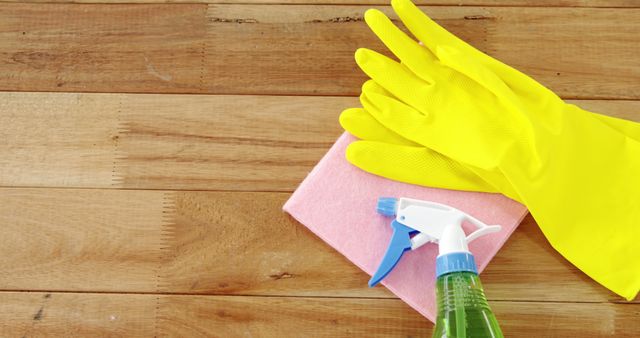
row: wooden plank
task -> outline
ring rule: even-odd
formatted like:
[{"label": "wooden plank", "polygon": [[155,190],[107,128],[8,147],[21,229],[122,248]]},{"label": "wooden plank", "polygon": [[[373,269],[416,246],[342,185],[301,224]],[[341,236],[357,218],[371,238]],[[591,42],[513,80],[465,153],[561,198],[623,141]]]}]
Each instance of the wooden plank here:
[{"label": "wooden plank", "polygon": [[[351,337],[355,336],[386,337],[429,336],[433,325],[399,300],[324,298],[217,296],[177,296],[52,293],[21,293],[1,292],[0,297],[0,328],[5,336],[19,337],[94,336],[110,336],[253,337]],[[640,310],[640,304],[631,305],[594,303],[492,302],[492,307],[506,336],[529,336],[534,331],[536,337],[634,337],[640,335],[640,324],[637,320]]]},{"label": "wooden plank", "polygon": [[[220,96],[192,95],[86,94],[52,93],[17,93],[5,92],[0,94],[0,146],[0,186],[77,187],[212,190],[292,191],[328,149],[341,132],[337,116],[344,108],[358,105],[357,98],[347,97]],[[596,101],[571,101],[601,113],[640,121],[640,101]]]},{"label": "wooden plank", "polygon": [[121,291],[136,292],[153,291],[157,288],[161,251],[162,228],[167,224],[163,215],[166,193],[160,192],[101,190],[2,189],[0,195],[0,224],[2,228],[0,269],[7,272],[0,275],[0,289],[23,290],[64,290]]},{"label": "wooden plank", "polygon": [[187,337],[204,337],[214,334],[220,337],[389,337],[427,336],[431,329],[431,323],[398,299],[368,299],[261,297],[237,297],[167,296],[160,298],[158,328],[160,336]]},{"label": "wooden plank", "polygon": [[[640,7],[640,4],[634,0],[413,0],[414,4],[425,5],[480,6],[502,6],[525,7],[594,7],[617,8],[635,8]],[[43,3],[138,3],[147,4],[170,3],[199,3],[222,4],[306,4],[321,5],[325,4],[342,5],[367,4],[376,5],[388,5],[390,1],[386,0],[362,0],[358,1],[354,0],[109,0],[30,0],[30,2]],[[0,0],[0,2],[21,2],[21,0]]]},{"label": "wooden plank", "polygon": [[[327,296],[388,298],[395,297],[383,287],[369,288],[365,285],[369,277],[280,209],[288,197],[286,193],[212,192],[167,192],[159,191],[2,188],[0,192],[0,225],[4,228],[0,241],[0,271],[0,290],[83,291],[108,292],[152,292],[198,294]],[[481,276],[490,300],[529,300],[597,302],[617,301],[621,299],[591,280],[557,254],[548,244],[530,216],[513,235]]]},{"label": "wooden plank", "polygon": [[608,337],[612,336],[629,337],[637,337],[640,333],[640,323],[637,319],[640,314],[640,304],[577,303],[557,303],[551,302],[547,303],[531,302],[522,303],[516,302],[493,302],[491,305],[506,337]]},{"label": "wooden plank", "polygon": [[[0,9],[0,90],[45,91],[254,94],[303,95],[356,95],[364,78],[353,61],[353,51],[362,46],[384,49],[362,21],[362,15],[367,6],[289,5],[221,5],[187,4],[145,5],[119,4],[54,5],[44,4],[5,4]],[[481,7],[434,6],[424,8],[434,19],[475,46],[533,76],[562,96],[570,98],[640,98],[640,69],[636,57],[640,51],[636,23],[640,18],[640,9]]]},{"label": "wooden plank", "polygon": [[232,96],[169,96],[165,95],[139,96],[130,95],[123,99],[120,120],[121,129],[119,147],[120,158],[116,160],[116,183],[120,186],[131,188],[160,188],[169,187],[182,189],[267,190],[289,191],[301,181],[342,132],[338,122],[338,115],[342,109],[356,103],[354,98],[334,98],[330,101],[325,98],[302,97]]},{"label": "wooden plank", "polygon": [[56,95],[43,93],[0,93],[0,185],[28,186],[39,185],[66,186],[107,186],[111,184],[113,172],[118,129],[117,113],[119,106],[115,95],[98,96],[79,94]]},{"label": "wooden plank", "polygon": [[341,110],[358,102],[353,98],[239,96],[135,95],[121,94],[0,93],[0,135],[4,141],[0,145],[0,185],[9,186],[111,187],[144,188],[253,190],[293,190],[341,133],[337,118]]},{"label": "wooden plank", "polygon": [[[207,336],[213,328],[223,337],[249,336],[282,337],[423,337],[431,335],[432,324],[397,300],[276,298],[234,297],[171,297],[161,298],[160,311],[162,318],[169,318],[176,323],[165,323],[159,319],[159,327],[170,336]],[[569,303],[513,302],[492,302],[492,306],[506,337],[525,337],[534,332],[536,337],[601,337],[615,335],[635,338],[640,332],[640,324],[637,319],[640,312],[640,304],[624,305],[620,304],[592,303],[573,304]]]},{"label": "wooden plank", "polygon": [[175,215],[171,224],[165,231],[168,235],[165,241],[163,262],[159,275],[159,290],[165,292],[245,295],[249,294],[276,295],[393,297],[386,289],[371,289],[364,287],[368,277],[344,258],[287,215],[281,209],[289,194],[249,193],[178,192],[174,194]]},{"label": "wooden plank", "polygon": [[429,322],[399,300],[291,298],[271,297],[178,296],[50,293],[13,293],[1,292],[0,297],[0,329],[3,336],[20,337],[92,336],[163,337],[333,337],[359,336],[377,337],[426,335],[430,330]]},{"label": "wooden plank", "polygon": [[0,277],[0,290],[44,290],[116,292],[168,292],[181,293],[340,296],[393,297],[385,288],[370,289],[366,287],[367,276],[280,210],[289,194],[261,193],[168,192],[163,191],[44,189],[0,189],[0,221],[3,231],[0,241],[0,270],[5,271]]},{"label": "wooden plank", "polygon": [[155,296],[103,294],[43,293],[37,292],[0,292],[0,334],[4,337],[122,337],[151,337],[155,332],[155,316],[157,300]]},{"label": "wooden plank", "polygon": [[206,29],[204,19],[207,6],[202,4],[160,5],[106,5],[0,4],[0,62],[2,90],[38,91],[165,92],[198,92],[201,74],[203,46]]}]

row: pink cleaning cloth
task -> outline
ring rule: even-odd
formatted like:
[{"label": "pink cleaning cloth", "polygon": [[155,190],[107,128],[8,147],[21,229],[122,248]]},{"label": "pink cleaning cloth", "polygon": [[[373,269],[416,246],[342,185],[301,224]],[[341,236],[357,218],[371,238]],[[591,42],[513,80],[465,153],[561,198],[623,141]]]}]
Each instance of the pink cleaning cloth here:
[{"label": "pink cleaning cloth", "polygon": [[[384,217],[376,212],[378,197],[404,197],[425,200],[450,205],[463,211],[488,224],[498,224],[502,226],[502,231],[478,238],[469,245],[481,273],[527,213],[525,206],[498,194],[464,192],[423,187],[394,181],[367,173],[348,163],[344,156],[347,145],[356,139],[345,132],[305,179],[284,206],[284,210],[368,274],[373,275],[384,254],[392,234],[391,218]],[[435,321],[435,265],[438,248],[436,244],[427,244],[414,251],[406,252],[395,268],[381,283],[393,293],[431,321]],[[465,225],[467,235],[473,226]]]}]

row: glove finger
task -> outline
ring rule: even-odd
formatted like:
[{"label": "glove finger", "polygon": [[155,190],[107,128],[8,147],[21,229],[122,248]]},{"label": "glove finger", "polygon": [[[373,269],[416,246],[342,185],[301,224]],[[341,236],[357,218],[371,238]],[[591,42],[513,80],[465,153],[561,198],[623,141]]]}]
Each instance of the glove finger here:
[{"label": "glove finger", "polygon": [[367,141],[357,141],[350,144],[346,151],[346,157],[349,162],[370,173],[403,182],[430,187],[467,191],[498,192],[474,173],[462,165],[438,153],[427,148],[388,144],[379,142]]},{"label": "glove finger", "polygon": [[[377,95],[393,99],[396,99],[393,95],[373,80],[368,80],[363,84],[362,89],[361,102],[364,101],[371,110],[375,110],[373,115],[370,110],[362,109],[362,113],[370,116],[368,117],[374,120],[391,133],[398,136],[404,140],[402,143],[398,142],[389,142],[387,143],[407,144],[405,145],[423,146],[402,136],[390,129],[381,122],[376,119],[374,115],[380,115],[376,104],[371,102],[371,100],[367,97],[373,95],[373,96]],[[416,119],[423,117],[421,116],[416,116]],[[422,113],[418,112],[420,115],[426,115]],[[399,114],[397,117],[400,118]]]},{"label": "glove finger", "polygon": [[[532,83],[540,87],[544,88],[527,75],[480,52],[484,59],[491,60],[491,63],[481,63],[479,59],[474,59],[457,51],[450,47],[444,46],[435,49],[443,64],[459,72],[472,79],[498,96],[503,98],[506,92],[518,92],[518,87],[526,88],[529,94],[533,92]],[[631,137],[636,140],[640,141],[640,123],[635,122],[599,114],[593,114],[604,123],[626,135]],[[362,88],[363,92],[377,93],[391,97],[395,96],[372,80],[367,80]],[[494,74],[490,70],[496,70],[501,69]],[[528,86],[524,86],[523,83],[528,83]],[[424,105],[421,109],[427,109]],[[387,22],[388,18],[384,17]]]},{"label": "glove finger", "polygon": [[457,49],[469,57],[475,58],[498,75],[516,92],[547,91],[549,90],[528,76],[480,51],[452,34],[432,20],[409,0],[392,0],[392,7],[403,23],[415,37],[423,43],[432,53],[437,54],[437,46],[449,46]]},{"label": "glove finger", "polygon": [[[386,96],[372,93],[367,95],[362,94],[359,101],[367,111],[373,115],[376,120],[399,135],[423,146],[439,152],[459,162],[487,170],[495,170],[497,159],[501,149],[496,150],[491,147],[502,144],[492,139],[486,140],[483,133],[483,129],[496,130],[492,124],[480,123],[475,128],[476,120],[481,120],[485,118],[479,115],[467,114],[469,107],[452,109],[444,107],[441,114],[435,114],[436,110],[423,113],[396,99]],[[482,142],[470,143],[469,140],[479,139]],[[501,133],[498,137],[507,137]],[[474,119],[471,123],[468,119]]]},{"label": "glove finger", "polygon": [[381,11],[374,9],[370,9],[365,14],[365,20],[369,27],[378,37],[398,58],[405,65],[414,73],[418,76],[429,82],[433,82],[428,74],[433,74],[434,70],[438,65],[433,62],[437,59],[429,50],[420,45],[414,40],[403,32],[395,25]]},{"label": "glove finger", "polygon": [[[396,141],[392,142],[386,142],[388,143],[405,144],[403,145],[422,146],[410,140],[405,138],[385,126],[380,122],[369,112],[363,109],[359,113],[367,116],[362,118],[370,119],[376,122],[380,126],[377,128],[383,128],[389,133],[393,134]],[[394,96],[389,92],[381,86],[372,80],[367,80],[362,87],[362,93],[365,97],[369,94],[376,94],[393,98]],[[365,138],[363,139],[374,140],[369,138]]]},{"label": "glove finger", "polygon": [[413,108],[394,98],[374,93],[362,93],[360,96],[360,101],[365,110],[370,113],[373,117],[383,125],[401,136],[419,144],[426,146],[429,145],[422,143],[422,136],[427,130],[428,117],[421,112]]},{"label": "glove finger", "polygon": [[[428,149],[401,136],[385,127],[379,122],[366,110],[359,108],[352,108],[345,111],[341,117],[341,122],[345,129],[361,139],[394,145],[407,146],[413,148],[423,148]],[[472,171],[486,182],[485,185],[493,186],[492,190],[499,191],[503,194],[517,201],[521,201],[517,193],[501,173],[488,171],[473,167],[467,166],[468,170]],[[368,128],[360,128],[356,126],[362,124],[374,124],[380,130],[376,131],[371,131],[372,127]],[[428,150],[430,152],[445,157],[433,150]],[[448,158],[447,161],[455,161]],[[363,100],[367,101],[366,96]],[[380,161],[381,157],[376,159]]]},{"label": "glove finger", "polygon": [[[482,178],[489,185],[494,186],[493,190],[499,191],[503,194],[517,201],[521,200],[517,193],[511,185],[501,173],[492,171],[485,170],[465,164],[465,167],[474,172],[478,176]],[[416,147],[416,146],[426,148],[423,145],[416,142],[415,143],[387,128],[390,132],[407,141],[404,144],[398,143],[395,144]],[[371,103],[369,98],[364,95],[361,99],[367,106],[370,110],[378,109],[377,106]],[[371,118],[375,119],[374,115],[380,115],[381,113],[374,111],[369,111],[365,109],[361,114],[368,114]],[[423,138],[428,136],[434,139],[438,137],[431,134],[424,136],[427,131],[422,131]],[[441,154],[432,149],[430,150],[436,153]],[[375,140],[365,138],[366,140],[373,141]],[[387,143],[394,143],[392,142],[380,141]],[[379,122],[383,127],[384,123]],[[452,158],[450,161],[454,161]]]},{"label": "glove finger", "polygon": [[374,141],[386,143],[419,147],[419,145],[401,136],[387,128],[379,122],[370,114],[362,108],[348,108],[341,113],[339,120],[342,127],[351,134],[363,140]]},{"label": "glove finger", "polygon": [[373,80],[369,79],[362,86],[362,90],[361,88],[362,93],[374,93],[391,97],[393,97],[393,94],[392,94],[383,87]]},{"label": "glove finger", "polygon": [[[392,0],[392,6],[403,22],[416,38],[422,41],[424,45],[435,53],[444,63],[471,78],[494,92],[506,90],[520,94],[524,97],[538,98],[540,94],[532,95],[532,93],[555,94],[529,76],[476,49],[447,31],[436,23],[409,1],[403,0]],[[629,121],[596,114],[596,117],[609,126],[636,140],[640,140],[640,124]],[[372,29],[391,50],[395,52],[390,43],[385,42],[388,38],[383,39],[384,34],[389,35],[382,27],[394,26],[387,30],[395,29],[394,35],[404,35],[406,39],[414,41],[405,35],[381,13],[375,13],[367,22]],[[474,60],[477,65],[465,65],[458,63],[453,58],[442,55],[450,54],[451,47],[446,46],[452,46],[460,50],[458,54],[463,55],[465,59]],[[482,74],[472,75],[473,70],[483,68],[477,66],[478,63],[485,66],[490,72],[486,71]],[[396,54],[402,61],[413,60],[408,56]],[[415,70],[407,61],[407,65],[410,69]]]},{"label": "glove finger", "polygon": [[446,45],[465,50],[470,48],[475,51],[475,49],[462,40],[458,38],[432,20],[409,0],[391,0],[392,7],[403,23],[415,37],[425,45],[432,53],[436,54],[437,47],[441,45]]},{"label": "glove finger", "polygon": [[356,61],[362,71],[396,97],[419,110],[424,108],[424,97],[433,87],[432,83],[427,82],[416,75],[404,66],[393,60],[383,55],[368,49],[361,48],[357,50],[355,55]]}]

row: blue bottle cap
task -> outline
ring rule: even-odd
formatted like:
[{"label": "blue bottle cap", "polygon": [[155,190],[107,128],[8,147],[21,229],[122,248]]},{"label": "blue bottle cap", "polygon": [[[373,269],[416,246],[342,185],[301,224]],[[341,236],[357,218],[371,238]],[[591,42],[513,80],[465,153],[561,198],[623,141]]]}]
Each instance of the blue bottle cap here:
[{"label": "blue bottle cap", "polygon": [[475,262],[474,256],[467,252],[455,252],[436,257],[436,278],[447,273],[463,271],[475,273],[476,275],[478,274],[477,269]]}]

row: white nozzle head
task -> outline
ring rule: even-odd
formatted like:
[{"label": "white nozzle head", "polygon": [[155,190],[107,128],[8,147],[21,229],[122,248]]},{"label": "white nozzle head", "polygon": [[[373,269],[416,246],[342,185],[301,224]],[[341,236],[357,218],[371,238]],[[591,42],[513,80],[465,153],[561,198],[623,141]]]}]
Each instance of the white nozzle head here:
[{"label": "white nozzle head", "polygon": [[468,247],[466,235],[463,230],[460,224],[451,223],[446,226],[442,234],[442,236],[439,242],[439,256],[459,252],[470,253]]},{"label": "white nozzle head", "polygon": [[[450,206],[433,202],[404,198],[394,199],[388,203],[383,203],[383,208],[378,207],[378,211],[388,216],[396,212],[396,221],[420,233],[412,238],[412,249],[416,249],[425,243],[434,242],[440,244],[440,255],[453,252],[469,252],[468,243],[484,235],[498,231],[502,228],[498,225],[488,225],[473,217],[461,211]],[[461,225],[466,220],[478,228],[467,237]]]}]

